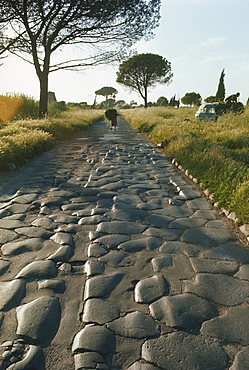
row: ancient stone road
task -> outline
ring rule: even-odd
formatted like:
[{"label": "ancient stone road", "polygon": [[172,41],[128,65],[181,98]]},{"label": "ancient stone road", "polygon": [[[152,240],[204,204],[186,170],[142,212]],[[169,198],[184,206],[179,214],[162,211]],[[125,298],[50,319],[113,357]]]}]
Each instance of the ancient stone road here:
[{"label": "ancient stone road", "polygon": [[249,340],[249,250],[245,249],[202,197],[156,148],[139,136],[120,116],[117,132],[110,131],[107,124],[101,122],[80,137],[60,145],[17,172],[1,176],[0,195],[0,310],[1,370],[18,370],[22,369],[45,370],[115,369],[144,370],[162,369],[173,370],[248,370]]}]

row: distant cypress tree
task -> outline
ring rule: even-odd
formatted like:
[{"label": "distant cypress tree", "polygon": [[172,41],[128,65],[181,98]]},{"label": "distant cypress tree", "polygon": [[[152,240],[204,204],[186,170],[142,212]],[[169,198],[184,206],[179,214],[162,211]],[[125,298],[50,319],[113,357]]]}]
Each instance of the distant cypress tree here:
[{"label": "distant cypress tree", "polygon": [[225,72],[224,72],[225,70],[223,69],[220,76],[218,87],[216,95],[216,101],[224,101],[225,97],[225,87],[224,82]]}]

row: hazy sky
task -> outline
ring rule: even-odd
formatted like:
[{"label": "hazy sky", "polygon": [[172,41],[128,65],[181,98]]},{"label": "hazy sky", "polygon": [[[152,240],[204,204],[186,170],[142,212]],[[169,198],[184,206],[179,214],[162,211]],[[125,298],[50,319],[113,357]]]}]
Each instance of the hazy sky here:
[{"label": "hazy sky", "polygon": [[[203,99],[211,95],[215,95],[220,75],[223,68],[225,69],[225,80],[226,96],[238,91],[241,93],[240,100],[245,104],[249,96],[249,0],[162,0],[161,17],[160,26],[155,29],[155,37],[149,42],[140,41],[136,46],[139,53],[150,53],[159,54],[171,62],[174,76],[170,85],[160,85],[149,92],[149,101],[155,101],[161,96],[171,97],[176,94],[177,99],[183,97],[187,91],[200,93]],[[59,71],[50,74],[49,85],[49,90],[54,91],[58,100],[64,100],[68,102],[77,102],[86,101],[91,104],[94,99],[94,92],[104,86],[114,86],[118,91],[117,100],[123,99],[127,102],[134,100],[141,104],[142,100],[137,93],[124,88],[116,82],[116,72],[118,67],[103,67],[91,69],[80,72]],[[33,67],[17,58],[9,57],[0,68],[1,83],[0,94],[8,92],[21,92],[38,99],[39,93],[39,84]]]}]

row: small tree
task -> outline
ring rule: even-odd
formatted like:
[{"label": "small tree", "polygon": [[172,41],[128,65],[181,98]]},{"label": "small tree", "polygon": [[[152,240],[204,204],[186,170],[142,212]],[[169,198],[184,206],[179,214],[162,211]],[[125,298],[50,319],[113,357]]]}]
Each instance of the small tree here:
[{"label": "small tree", "polygon": [[216,94],[216,98],[215,96],[216,101],[224,101],[225,97],[225,86],[224,82],[225,72],[224,72],[225,70],[223,69],[220,76],[218,87]]},{"label": "small tree", "polygon": [[186,93],[184,97],[181,100],[181,102],[185,105],[191,105],[189,106],[199,105],[201,104],[202,98],[200,94],[198,93],[192,92],[190,93]]},{"label": "small tree", "polygon": [[[115,88],[111,87],[102,87],[102,88],[96,91],[95,92],[96,95],[104,96],[106,100],[105,101],[105,107],[107,108],[111,106],[108,106],[108,100],[112,99],[113,102],[113,99],[115,104],[115,100],[116,95],[118,92]],[[114,104],[112,105],[113,107],[114,105]]]},{"label": "small tree", "polygon": [[168,102],[169,103],[167,98],[163,96],[161,97],[159,97],[156,103],[157,106],[168,106]]},{"label": "small tree", "polygon": [[171,71],[171,64],[166,59],[161,56],[154,54],[146,53],[148,54],[142,54],[136,55],[130,58],[126,61],[121,64],[117,73],[117,82],[132,89],[133,90],[137,91],[144,100],[144,105],[147,109],[148,87],[154,87],[158,84],[165,84],[169,83],[173,75]]},{"label": "small tree", "polygon": [[216,102],[216,96],[210,96],[206,98],[205,101],[205,102],[210,103]]}]

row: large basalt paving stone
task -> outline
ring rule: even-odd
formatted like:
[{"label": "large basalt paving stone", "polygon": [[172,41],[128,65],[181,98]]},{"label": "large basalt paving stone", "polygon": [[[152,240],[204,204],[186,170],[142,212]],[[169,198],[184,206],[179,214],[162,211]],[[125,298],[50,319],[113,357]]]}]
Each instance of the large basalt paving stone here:
[{"label": "large basalt paving stone", "polygon": [[65,214],[66,213],[60,212],[62,213],[58,213],[50,215],[49,218],[50,218],[56,223],[67,223],[65,224],[73,223],[77,223],[78,221],[78,217],[73,216]]},{"label": "large basalt paving stone", "polygon": [[19,236],[16,232],[15,232],[11,230],[5,229],[0,229],[0,244],[4,244],[12,241],[20,237]]},{"label": "large basalt paving stone", "polygon": [[32,202],[38,198],[38,194],[34,193],[32,194],[26,194],[17,196],[14,198],[12,200],[13,203],[27,204]]},{"label": "large basalt paving stone", "polygon": [[211,228],[199,227],[201,228],[194,228],[186,230],[183,234],[181,240],[184,242],[191,243],[199,245],[206,247],[216,247],[219,245],[236,239],[234,235],[227,230],[223,229]]},{"label": "large basalt paving stone", "polygon": [[110,222],[104,222],[100,223],[97,227],[97,232],[108,233],[110,234],[117,233],[130,235],[135,234],[139,234],[143,232],[146,228],[146,226],[137,223],[125,221],[114,221]]},{"label": "large basalt paving stone", "polygon": [[88,257],[93,257],[98,258],[108,253],[107,249],[103,247],[103,246],[98,243],[93,243],[88,246],[88,251],[87,253]]},{"label": "large basalt paving stone", "polygon": [[5,260],[2,260],[1,258],[0,263],[0,275],[3,275],[8,269],[10,265],[10,262]]},{"label": "large basalt paving stone", "polygon": [[118,246],[120,244],[129,240],[130,240],[130,236],[123,234],[114,234],[110,235],[106,235],[99,238],[94,241],[97,243],[98,243],[102,244],[107,247],[111,249],[116,249]]},{"label": "large basalt paving stone", "polygon": [[249,347],[247,347],[245,348],[236,354],[234,362],[233,365],[228,369],[231,370],[249,370],[248,358],[249,356]]},{"label": "large basalt paving stone", "polygon": [[60,247],[59,247],[57,251],[53,253],[49,256],[46,258],[49,260],[51,260],[55,262],[68,262],[70,258],[71,258],[73,254],[73,250],[71,246],[63,245]]},{"label": "large basalt paving stone", "polygon": [[73,341],[72,352],[81,351],[90,351],[97,352],[102,355],[106,355],[110,353],[115,353],[115,335],[109,330],[105,327],[100,326],[96,325],[87,325],[81,331],[77,333]]},{"label": "large basalt paving stone", "polygon": [[108,370],[109,368],[103,356],[96,352],[85,352],[83,353],[79,353],[74,355],[74,360],[75,370],[90,369],[97,369]]},{"label": "large basalt paving stone", "polygon": [[152,226],[162,228],[168,228],[168,224],[174,219],[171,217],[163,216],[154,214],[150,214],[146,219],[147,223],[151,225]]},{"label": "large basalt paving stone", "polygon": [[46,229],[53,230],[57,227],[57,223],[56,223],[51,219],[50,218],[45,216],[46,217],[41,217],[34,220],[32,223],[33,226],[41,227]]},{"label": "large basalt paving stone", "polygon": [[249,281],[249,264],[244,265],[240,266],[239,271],[233,276],[240,278],[240,279]]},{"label": "large basalt paving stone", "polygon": [[120,244],[117,249],[121,249],[127,252],[131,252],[132,253],[146,249],[153,250],[157,248],[161,245],[161,239],[157,237],[146,237],[148,238],[143,238],[135,240],[130,240]]},{"label": "large basalt paving stone", "polygon": [[159,334],[159,329],[158,331],[157,323],[150,317],[144,313],[139,311],[135,311],[127,314],[127,315],[111,322],[106,324],[106,326],[117,334],[121,336],[135,338],[139,339],[154,336]]},{"label": "large basalt paving stone", "polygon": [[5,229],[12,230],[10,229],[15,229],[26,226],[27,225],[23,222],[22,221],[8,218],[3,218],[5,219],[0,219],[0,228]]},{"label": "large basalt paving stone", "polygon": [[[229,242],[231,243],[226,243],[220,246],[216,249],[214,247],[211,251],[210,249],[210,254],[213,252],[217,252],[226,259],[235,260],[242,263],[249,263],[249,250],[245,248],[239,244],[234,242]],[[205,256],[208,256],[208,250],[205,254]]]},{"label": "large basalt paving stone", "polygon": [[10,242],[5,244],[1,246],[2,254],[5,255],[15,255],[31,251],[36,251],[41,250],[43,246],[44,240],[40,238],[29,238],[31,239],[27,239],[19,241]]},{"label": "large basalt paving stone", "polygon": [[168,226],[171,230],[171,228],[182,229],[197,228],[202,226],[208,221],[204,219],[203,219],[181,218],[170,222]]},{"label": "large basalt paving stone", "polygon": [[197,219],[213,220],[217,220],[216,219],[215,211],[211,210],[196,210],[196,212],[192,213],[194,214],[190,216],[191,220],[192,218]]},{"label": "large basalt paving stone", "polygon": [[94,323],[103,324],[116,319],[119,317],[119,312],[117,308],[113,305],[107,301],[99,299],[90,299],[85,302],[84,311],[82,319],[83,322],[88,323]]},{"label": "large basalt paving stone", "polygon": [[32,227],[23,227],[15,229],[16,234],[25,235],[29,237],[41,238],[46,239],[50,237],[53,234],[52,231],[49,231],[43,228],[31,226]]},{"label": "large basalt paving stone", "polygon": [[199,337],[181,332],[175,332],[167,336],[163,336],[158,339],[147,340],[142,347],[142,358],[164,369],[177,370],[191,370],[195,369],[216,370],[225,370],[227,367],[228,359],[224,350],[217,344]]},{"label": "large basalt paving stone", "polygon": [[147,363],[148,364],[144,363],[136,362],[135,363],[126,369],[127,370],[157,370],[158,368],[152,365]]},{"label": "large basalt paving stone", "polygon": [[26,285],[24,281],[20,280],[11,280],[13,281],[5,282],[0,282],[0,310],[3,311],[7,311],[19,305],[22,299],[24,298],[26,289]]},{"label": "large basalt paving stone", "polygon": [[190,259],[190,260],[194,269],[197,273],[212,273],[227,274],[231,274],[235,273],[238,269],[239,263],[235,261],[231,261],[212,259],[191,258]]},{"label": "large basalt paving stone", "polygon": [[167,268],[172,266],[173,264],[172,256],[168,255],[166,256],[162,256],[153,258],[151,261],[152,266],[154,271],[156,272],[160,272],[162,269]]},{"label": "large basalt paving stone", "polygon": [[150,311],[153,317],[157,320],[166,322],[166,325],[173,327],[179,327],[186,328],[198,325],[204,321],[214,317],[218,315],[218,311],[216,310],[215,306],[203,299],[192,294],[182,294],[178,295],[169,297],[163,297],[149,306]]},{"label": "large basalt paving stone", "polygon": [[201,198],[197,198],[197,199],[190,200],[186,202],[186,206],[189,208],[196,210],[206,210],[211,209],[211,205],[208,203],[206,199]]},{"label": "large basalt paving stone", "polygon": [[243,302],[245,298],[249,296],[249,282],[239,281],[231,277],[225,275],[219,274],[197,274],[194,281],[186,281],[184,291],[192,293],[214,302],[228,306],[238,305]]},{"label": "large basalt paving stone", "polygon": [[71,234],[62,232],[57,232],[59,233],[54,234],[50,239],[59,244],[64,245],[73,245],[73,239]]},{"label": "large basalt paving stone", "polygon": [[212,320],[204,322],[201,329],[201,333],[210,337],[219,338],[217,339],[227,343],[239,343],[243,345],[249,345],[249,307],[231,307],[224,316],[213,318]]},{"label": "large basalt paving stone", "polygon": [[89,298],[103,298],[108,297],[120,282],[125,274],[126,273],[114,273],[107,275],[95,276],[90,278],[86,281],[84,293],[84,298],[85,300]]},{"label": "large basalt paving stone", "polygon": [[125,254],[118,251],[112,251],[107,254],[101,257],[99,257],[99,261],[103,262],[113,267],[117,267],[123,260],[126,256]]},{"label": "large basalt paving stone", "polygon": [[176,218],[185,218],[190,216],[193,212],[193,211],[187,208],[185,208],[178,206],[174,205],[161,209],[163,210],[157,210],[153,213],[159,214],[163,214],[162,215],[171,217]]},{"label": "large basalt paving stone", "polygon": [[134,207],[126,207],[128,208],[123,208],[115,209],[110,212],[107,212],[105,215],[109,218],[115,220],[120,220],[134,222],[137,220],[144,218],[147,214],[145,211],[137,209]]},{"label": "large basalt paving stone", "polygon": [[178,240],[181,234],[181,233],[179,230],[173,229],[168,230],[160,228],[148,228],[143,234],[143,235],[150,236],[159,237],[163,238],[167,240]]},{"label": "large basalt paving stone", "polygon": [[60,293],[60,294],[65,292],[66,288],[65,282],[64,280],[48,279],[50,280],[46,280],[40,281],[38,283],[38,289],[49,289],[55,292],[56,293]]},{"label": "large basalt paving stone", "polygon": [[93,216],[85,217],[81,218],[78,223],[80,225],[96,225],[100,223],[101,222],[108,222],[109,220],[108,221],[107,217],[100,215],[91,215]]},{"label": "large basalt paving stone", "polygon": [[140,196],[133,194],[135,195],[128,194],[130,195],[122,194],[124,195],[119,195],[114,197],[113,199],[115,203],[120,202],[122,202],[127,203],[133,206],[135,206],[140,203],[142,202],[142,200]]},{"label": "large basalt paving stone", "polygon": [[37,299],[21,306],[17,307],[17,316],[18,324],[16,334],[19,335],[31,338],[33,340],[43,347],[47,347],[49,345],[56,334],[59,327],[61,314],[60,305],[58,299],[52,297],[44,296]]},{"label": "large basalt paving stone", "polygon": [[18,279],[20,278],[30,280],[28,281],[44,279],[53,278],[57,276],[57,269],[54,262],[52,261],[34,261],[25,266],[16,276],[15,278]]},{"label": "large basalt paving stone", "polygon": [[91,276],[102,274],[105,270],[105,265],[102,263],[98,261],[91,260],[87,260],[84,266],[84,271],[87,275],[88,277]]},{"label": "large basalt paving stone", "polygon": [[135,287],[134,294],[135,302],[144,303],[150,303],[168,293],[169,289],[167,281],[164,279],[163,275],[154,275],[154,276],[140,280],[136,285]]},{"label": "large basalt paving stone", "polygon": [[177,241],[168,241],[164,243],[163,243],[159,250],[162,253],[174,254],[174,253],[178,254],[179,253],[183,253],[190,257],[193,256],[193,257],[199,254],[202,249],[200,247],[193,244],[186,243]]}]

